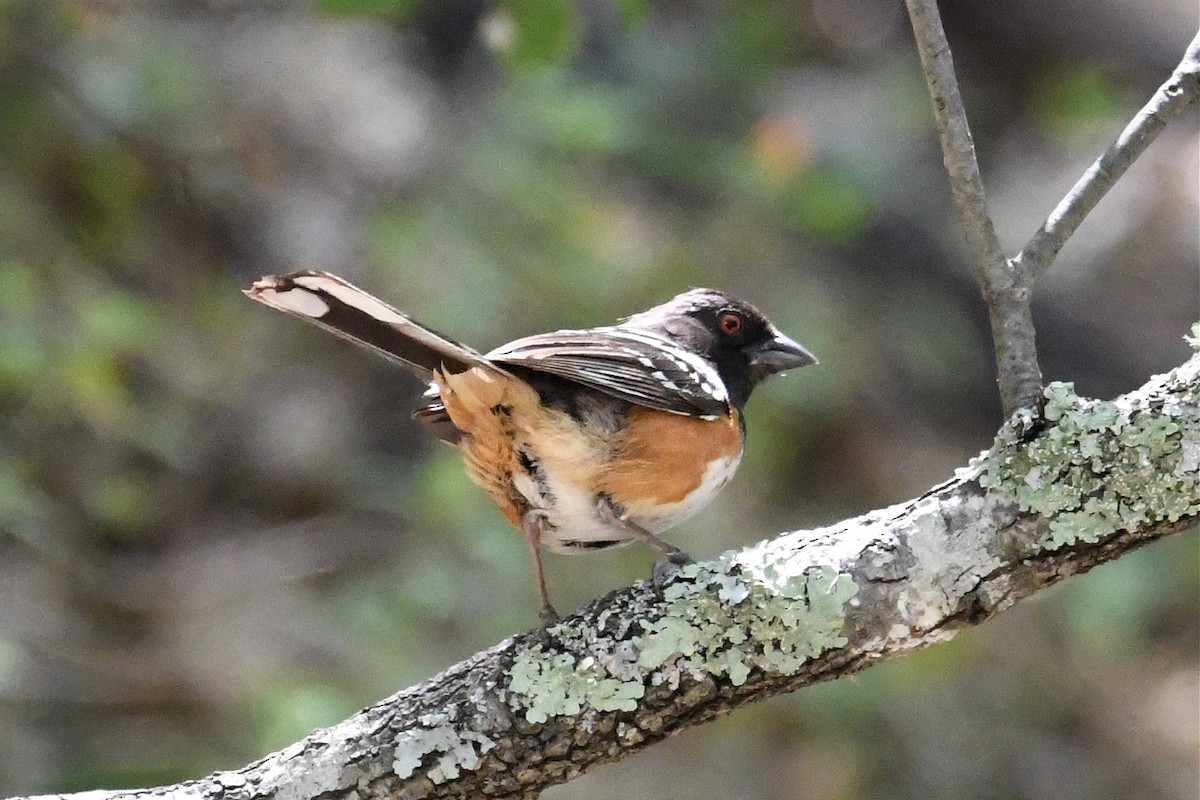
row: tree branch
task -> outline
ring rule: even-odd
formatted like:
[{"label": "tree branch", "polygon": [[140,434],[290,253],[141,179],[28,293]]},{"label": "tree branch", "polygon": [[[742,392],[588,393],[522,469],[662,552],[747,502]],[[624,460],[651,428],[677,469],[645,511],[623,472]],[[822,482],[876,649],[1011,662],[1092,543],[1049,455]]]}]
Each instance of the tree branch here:
[{"label": "tree branch", "polygon": [[1176,70],[1143,107],[1117,138],[1080,178],[1021,252],[1011,262],[1027,284],[1042,275],[1084,219],[1128,168],[1146,149],[1162,130],[1187,106],[1200,96],[1200,31],[1191,42]]},{"label": "tree branch", "polygon": [[534,797],[543,789],[755,700],[837,677],[948,638],[1062,578],[1089,569],[1157,538],[1180,532],[1200,520],[1200,356],[1114,402],[1079,399],[1067,384],[1051,384],[1037,431],[1031,409],[1011,420],[991,447],[952,480],[911,501],[817,530],[792,532],[703,564],[689,565],[661,592],[642,584],[610,594],[541,636],[531,632],[506,640],[432,678],[242,769],[159,789],[60,795],[81,800],[164,797],[245,800],[261,797],[322,798]]},{"label": "tree branch", "polygon": [[1006,258],[989,213],[972,137],[958,86],[951,54],[935,0],[906,0],[920,59],[927,83],[952,194],[975,266],[982,291],[989,310],[997,369],[997,379],[1005,415],[1009,416],[1018,409],[1035,407],[1042,389],[1028,286],[1023,277]]}]

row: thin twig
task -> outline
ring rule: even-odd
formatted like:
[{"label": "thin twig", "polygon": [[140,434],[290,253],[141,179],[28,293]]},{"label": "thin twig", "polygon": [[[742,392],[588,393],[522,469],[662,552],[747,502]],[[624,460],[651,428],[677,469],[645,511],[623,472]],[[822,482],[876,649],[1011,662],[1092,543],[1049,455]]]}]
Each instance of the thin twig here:
[{"label": "thin twig", "polygon": [[1042,388],[1027,284],[1006,258],[997,236],[988,208],[973,143],[950,52],[935,0],[906,0],[918,50],[933,106],[933,112],[954,200],[976,268],[983,295],[989,309],[1000,394],[1006,417],[1021,408],[1033,407],[1040,401]]},{"label": "thin twig", "polygon": [[1107,192],[1166,126],[1173,119],[1188,105],[1200,97],[1200,32],[1198,32],[1175,71],[1138,113],[1118,137],[1084,174],[1058,205],[1022,251],[1011,262],[1028,284],[1044,274],[1068,239]]}]

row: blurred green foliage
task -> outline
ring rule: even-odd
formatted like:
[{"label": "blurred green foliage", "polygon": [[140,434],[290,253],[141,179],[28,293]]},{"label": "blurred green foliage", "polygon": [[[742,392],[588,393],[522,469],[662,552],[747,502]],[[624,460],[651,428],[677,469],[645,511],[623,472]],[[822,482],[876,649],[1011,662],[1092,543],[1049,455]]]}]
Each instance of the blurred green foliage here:
[{"label": "blurred green foliage", "polygon": [[1060,142],[1075,138],[1091,138],[1111,136],[1111,130],[1121,122],[1127,104],[1123,103],[1115,83],[1100,70],[1086,65],[1064,64],[1053,70],[1036,87],[1030,104],[1033,117],[1047,135]]},{"label": "blurred green foliage", "polygon": [[567,0],[507,0],[499,5],[499,13],[493,18],[497,27],[503,26],[505,30],[498,32],[494,48],[507,59],[512,66],[526,69],[543,65],[561,63],[576,50],[578,31],[578,20],[572,3]]}]

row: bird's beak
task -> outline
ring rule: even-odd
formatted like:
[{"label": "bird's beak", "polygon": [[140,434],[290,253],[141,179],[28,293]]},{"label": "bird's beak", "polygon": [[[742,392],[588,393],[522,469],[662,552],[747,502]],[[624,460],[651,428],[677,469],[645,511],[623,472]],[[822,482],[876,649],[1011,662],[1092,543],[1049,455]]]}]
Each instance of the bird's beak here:
[{"label": "bird's beak", "polygon": [[750,352],[750,367],[759,380],[786,370],[820,363],[814,355],[801,345],[780,332],[775,331],[773,337]]}]

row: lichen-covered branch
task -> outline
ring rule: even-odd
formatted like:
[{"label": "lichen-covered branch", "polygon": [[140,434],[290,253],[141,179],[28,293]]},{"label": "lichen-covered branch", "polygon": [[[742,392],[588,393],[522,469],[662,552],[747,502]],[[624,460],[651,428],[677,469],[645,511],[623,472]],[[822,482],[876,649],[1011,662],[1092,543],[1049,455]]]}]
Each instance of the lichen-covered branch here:
[{"label": "lichen-covered branch", "polygon": [[906,0],[918,51],[933,107],[933,112],[953,197],[989,311],[997,370],[997,379],[1005,415],[1009,416],[1019,409],[1035,407],[1042,389],[1031,310],[1029,289],[1022,273],[1009,262],[999,241],[988,208],[973,141],[959,89],[951,54],[935,0]]},{"label": "lichen-covered branch", "polygon": [[1172,119],[1200,96],[1200,31],[1189,45],[1180,64],[1115,140],[1083,175],[1053,211],[1023,250],[1012,261],[1028,284],[1043,274],[1086,216]]},{"label": "lichen-covered branch", "polygon": [[1089,569],[1154,539],[1184,530],[1200,521],[1200,361],[1200,356],[1115,402],[1080,399],[1067,384],[1053,384],[1046,390],[1044,415],[1017,414],[986,451],[952,480],[909,502],[817,530],[793,532],[685,569],[663,591],[642,584],[608,595],[546,633],[516,636],[300,742],[246,767],[175,786],[119,793],[89,792],[86,800],[158,797],[243,800],[262,797],[321,798],[535,797],[541,790],[754,700],[843,675],[952,636],[1064,577]]}]

